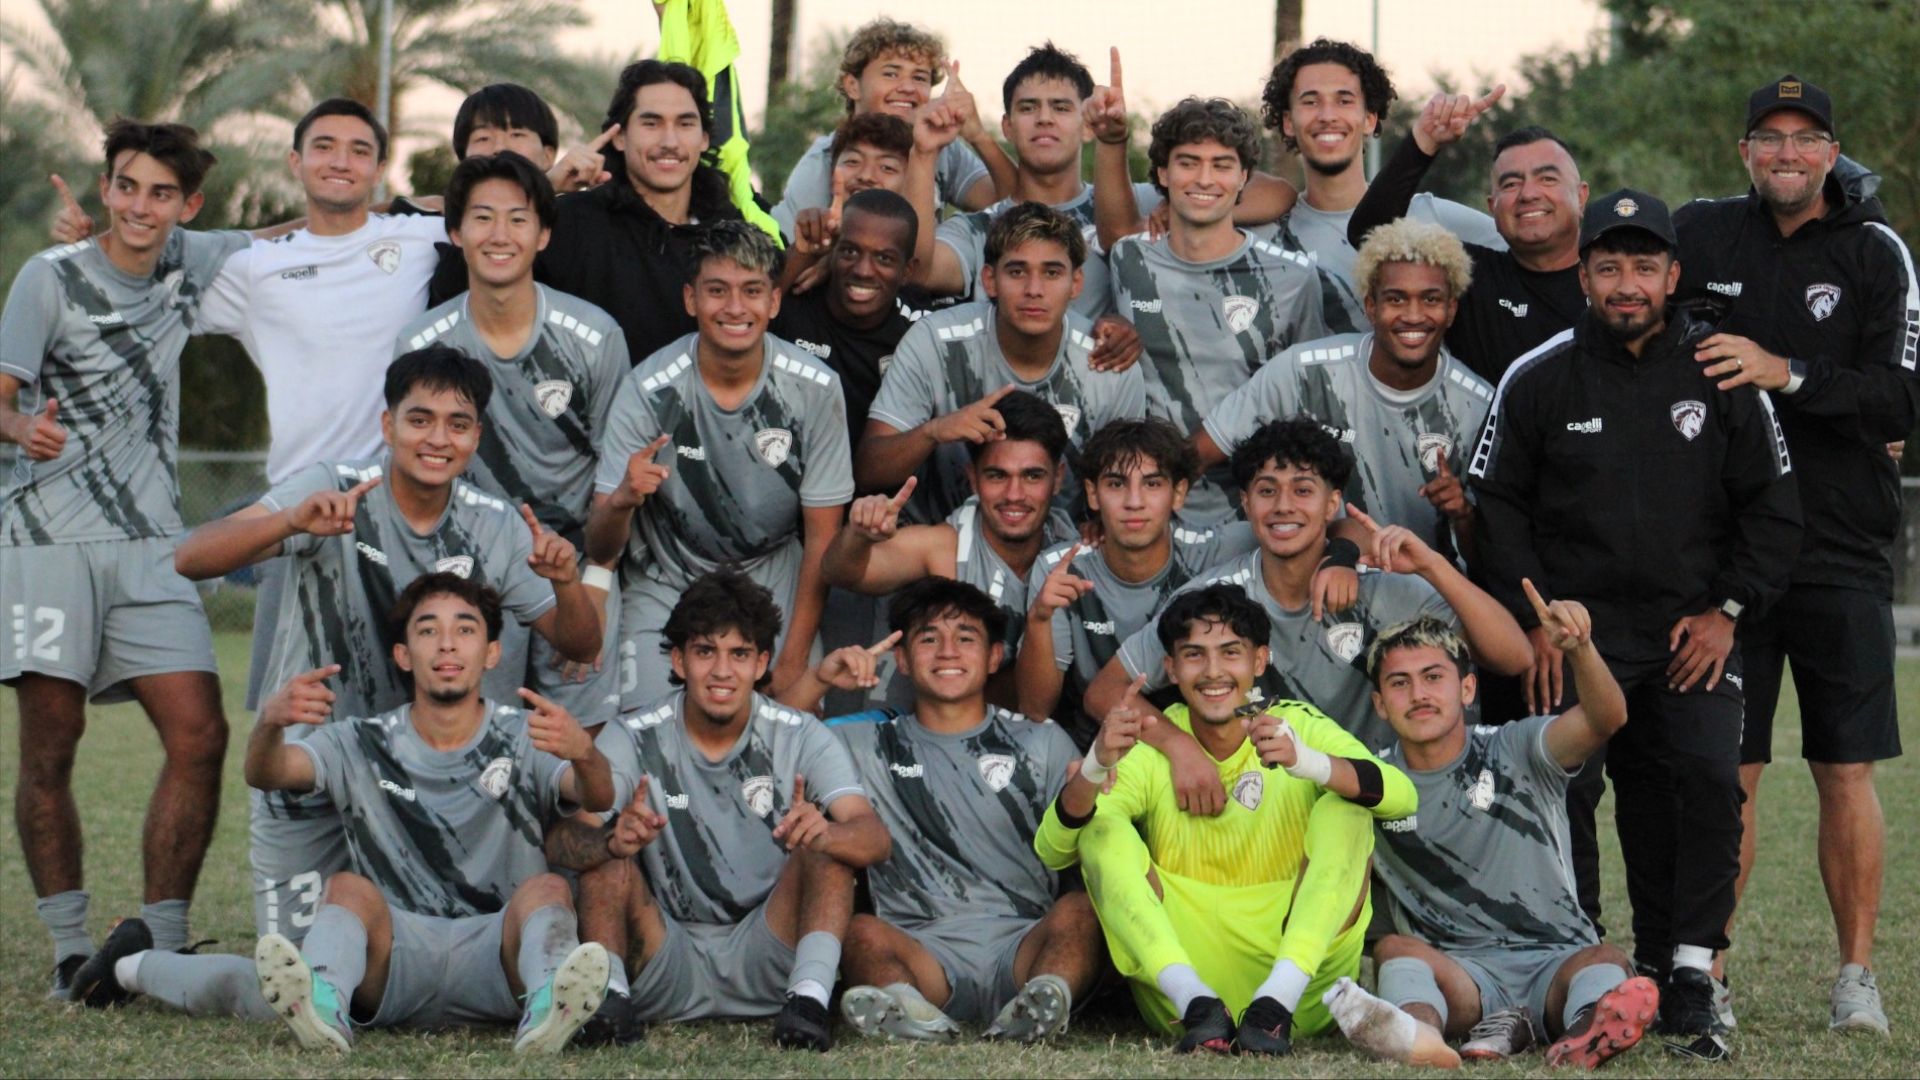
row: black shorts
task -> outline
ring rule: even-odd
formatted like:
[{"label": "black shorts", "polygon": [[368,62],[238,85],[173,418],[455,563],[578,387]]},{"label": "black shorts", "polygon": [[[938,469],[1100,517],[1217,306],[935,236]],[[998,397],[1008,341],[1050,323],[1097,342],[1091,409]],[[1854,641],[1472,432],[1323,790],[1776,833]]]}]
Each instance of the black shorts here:
[{"label": "black shorts", "polygon": [[1829,586],[1795,586],[1760,620],[1741,629],[1747,709],[1741,759],[1744,764],[1771,762],[1773,721],[1786,665],[1790,662],[1799,705],[1804,759],[1821,763],[1861,763],[1901,756],[1894,683],[1895,635],[1890,600],[1862,590]]}]

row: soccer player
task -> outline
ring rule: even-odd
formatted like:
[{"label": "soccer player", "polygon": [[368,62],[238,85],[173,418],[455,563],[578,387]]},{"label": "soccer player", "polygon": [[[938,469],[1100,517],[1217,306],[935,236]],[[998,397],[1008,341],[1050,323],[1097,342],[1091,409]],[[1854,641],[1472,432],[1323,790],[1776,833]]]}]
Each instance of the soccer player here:
[{"label": "soccer player", "polygon": [[1081,492],[1090,519],[1099,523],[1100,544],[1089,547],[1077,538],[1048,547],[1035,561],[1028,580],[1029,603],[1016,666],[1019,711],[1035,719],[1053,717],[1083,750],[1093,742],[1099,720],[1082,709],[1086,689],[1127,639],[1147,626],[1176,590],[1202,572],[1254,549],[1253,529],[1241,522],[1214,529],[1194,529],[1174,523],[1198,470],[1190,444],[1164,419],[1116,420],[1100,428],[1080,450]]},{"label": "soccer player", "polygon": [[808,669],[826,592],[819,564],[854,490],[842,396],[834,372],[765,331],[780,305],[781,252],[764,232],[743,222],[710,225],[694,240],[695,269],[681,301],[699,327],[633,368],[618,393],[599,465],[587,534],[588,556],[603,566],[625,555],[620,647],[622,712],[638,708],[668,691],[669,673],[659,641],[667,616],[691,581],[724,565],[736,565],[773,593],[785,619],[771,678],[776,693]]},{"label": "soccer player", "polygon": [[[398,598],[392,663],[415,683],[410,703],[383,714],[328,722],[336,702],[324,682],[339,664],[296,675],[262,708],[246,750],[247,783],[265,792],[322,793],[342,814],[354,865],[370,871],[333,873],[303,949],[275,932],[263,935],[254,950],[260,993],[305,1049],[348,1051],[354,1024],[433,1027],[452,1022],[519,1021],[515,1052],[557,1052],[600,1005],[610,969],[602,946],[580,943],[568,885],[545,869],[543,827],[578,809],[605,810],[614,804],[610,763],[568,711],[522,688],[527,709],[481,695],[482,675],[500,661],[501,606],[492,589],[455,573],[417,577]],[[295,725],[315,726],[305,738],[289,743],[284,736]]]},{"label": "soccer player", "polygon": [[[1549,1065],[1577,1064],[1589,1069],[1635,1045],[1658,1010],[1658,989],[1650,979],[1632,976],[1628,956],[1601,942],[1574,891],[1565,802],[1567,782],[1628,720],[1625,700],[1591,638],[1591,617],[1577,602],[1560,600],[1549,607],[1528,587],[1530,605],[1570,660],[1580,703],[1563,712],[1495,727],[1467,725],[1464,707],[1477,691],[1464,644],[1448,626],[1426,617],[1392,627],[1370,646],[1367,661],[1375,707],[1399,737],[1380,757],[1406,772],[1419,794],[1419,819],[1377,823],[1376,866],[1395,902],[1396,932],[1375,943],[1379,999],[1348,983],[1331,990],[1328,1006],[1356,1046],[1383,1058],[1424,1065],[1516,1057],[1540,1041],[1556,1039],[1546,1054]],[[1465,1040],[1455,1057],[1440,1033]]]},{"label": "soccer player", "polygon": [[556,192],[574,192],[611,180],[613,174],[607,170],[603,151],[615,132],[611,127],[590,144],[561,153],[557,121],[550,105],[535,91],[514,83],[495,83],[468,94],[455,114],[451,143],[457,160],[509,151],[517,153],[543,170]]},{"label": "soccer player", "polygon": [[1355,474],[1344,496],[1380,520],[1407,527],[1438,551],[1464,550],[1474,512],[1459,476],[1464,473],[1466,448],[1476,441],[1494,390],[1444,348],[1444,336],[1470,280],[1470,264],[1460,242],[1444,228],[1406,218],[1370,232],[1353,266],[1371,331],[1301,343],[1276,356],[1209,413],[1193,439],[1203,469],[1224,462],[1241,441],[1269,419],[1305,414],[1337,432],[1354,450]]},{"label": "soccer player", "polygon": [[[928,103],[932,87],[952,75],[945,96],[950,105],[967,92],[958,83],[958,65],[946,63],[944,43],[933,34],[889,18],[879,18],[857,29],[844,50],[837,85],[850,117],[871,113],[890,115],[911,123],[920,109]],[[991,134],[980,123],[968,96],[964,111],[972,120],[960,131],[961,141],[952,142],[939,156],[936,179],[940,202],[975,211],[994,202],[997,188],[1011,188],[1014,168]],[[785,235],[795,236],[795,217],[805,209],[827,207],[833,200],[832,133],[818,137],[792,168],[773,214]]]},{"label": "soccer player", "polygon": [[1895,699],[1891,552],[1898,533],[1898,469],[1881,451],[1883,443],[1906,438],[1920,423],[1920,288],[1911,254],[1873,201],[1851,194],[1831,176],[1840,159],[1832,100],[1824,90],[1789,74],[1752,92],[1740,151],[1754,186],[1746,196],[1689,204],[1674,214],[1684,260],[1677,295],[1725,310],[1720,333],[1698,343],[1695,358],[1720,390],[1751,383],[1774,401],[1801,485],[1806,531],[1786,594],[1767,615],[1741,627],[1747,698],[1741,750],[1743,886],[1754,862],[1758,787],[1770,750],[1782,670],[1792,663],[1806,758],[1819,796],[1819,860],[1843,964],[1830,994],[1830,1026],[1838,1030],[1889,1031],[1869,964],[1880,900],[1885,828],[1874,784],[1874,762],[1901,754]]},{"label": "soccer player", "polygon": [[[1138,234],[1111,241],[1109,265],[1118,311],[1134,320],[1144,348],[1148,414],[1167,419],[1188,436],[1199,430],[1204,417],[1273,356],[1295,344],[1323,337],[1350,327],[1342,313],[1325,313],[1316,270],[1304,255],[1255,238],[1234,224],[1231,211],[1260,155],[1258,127],[1247,114],[1226,100],[1187,98],[1155,120],[1149,154],[1154,184],[1170,207],[1169,233],[1154,240]],[[1226,478],[1219,469],[1204,474],[1190,492],[1182,518],[1204,525],[1232,517]],[[1124,113],[1096,129],[1098,155],[1125,158],[1127,131]],[[1096,172],[1096,187],[1111,186],[1108,169]]]},{"label": "soccer player", "polygon": [[[604,437],[615,393],[630,367],[622,331],[602,309],[534,282],[533,259],[550,238],[555,198],[547,180],[533,164],[515,151],[469,157],[454,170],[445,201],[449,235],[467,264],[472,288],[403,328],[394,346],[395,357],[438,342],[476,359],[487,369],[493,388],[466,475],[476,486],[532,508],[535,519],[581,551],[593,492],[597,447]],[[598,670],[576,680],[563,676],[562,661],[542,638],[532,642],[527,684],[567,707],[595,730],[618,710],[617,606],[602,616],[606,629]],[[616,606],[617,592],[608,573],[602,587]]]},{"label": "soccer player", "polygon": [[[1000,421],[999,437],[968,443],[968,474],[974,494],[940,524],[903,526],[900,520],[918,481],[910,476],[895,495],[870,495],[855,501],[823,559],[822,574],[830,585],[867,595],[884,596],[928,576],[950,577],[977,587],[994,599],[1009,615],[1009,649],[1018,649],[1018,626],[1023,625],[1028,577],[1039,551],[1074,534],[1070,522],[1054,509],[1068,442],[1060,412],[1028,391],[1011,391],[999,399],[993,412]],[[1010,708],[1016,700],[1010,667],[990,681],[989,700]],[[898,710],[912,707],[910,683],[888,671],[886,702]]]},{"label": "soccer player", "polygon": [[767,590],[741,573],[721,570],[695,580],[676,604],[664,627],[677,690],[604,728],[597,744],[612,763],[619,814],[606,821],[589,814],[558,829],[548,849],[553,864],[581,871],[580,902],[584,935],[608,948],[613,970],[612,993],[591,1037],[631,1040],[632,1022],[776,1016],[773,1033],[779,1045],[824,1050],[832,1044],[827,1007],[853,905],[856,871],[887,860],[890,838],[866,796],[847,750],[816,718],[763,697],[782,614]]},{"label": "soccer player", "polygon": [[16,822],[39,916],[54,941],[53,997],[67,997],[76,970],[93,950],[86,928],[89,894],[82,889],[82,835],[70,779],[89,701],[138,700],[159,735],[166,755],[146,817],[143,837],[146,914],[167,948],[187,946],[189,904],[215,821],[227,732],[208,625],[196,589],[173,570],[171,550],[182,527],[175,467],[179,426],[179,361],[208,286],[230,255],[247,244],[245,233],[192,233],[180,228],[202,208],[201,182],[214,162],[190,127],[119,120],[108,126],[99,189],[110,218],[103,236],[43,251],[21,267],[0,316],[0,437],[10,444],[11,476],[0,492],[0,582],[13,632],[0,653],[0,681],[13,687],[20,725]]},{"label": "soccer player", "polygon": [[1368,857],[1373,845],[1372,818],[1404,819],[1417,808],[1412,784],[1317,709],[1296,700],[1260,706],[1253,690],[1268,658],[1269,627],[1262,607],[1230,584],[1181,593],[1158,620],[1165,678],[1177,686],[1184,703],[1170,706],[1163,720],[1197,739],[1233,802],[1217,817],[1188,814],[1177,805],[1170,761],[1150,747],[1134,749],[1142,729],[1158,716],[1138,698],[1141,678],[1103,719],[1099,737],[1044,818],[1034,846],[1050,869],[1080,865],[1116,967],[1127,979],[1141,1014],[1160,1033],[1182,1028],[1179,1050],[1288,1055],[1292,1041],[1332,1027],[1319,993],[1357,972],[1369,916]]},{"label": "soccer player", "polygon": [[880,386],[857,457],[857,478],[864,489],[890,490],[914,475],[920,478],[909,515],[922,524],[944,519],[969,497],[965,446],[995,437],[1005,423],[995,407],[1004,395],[1016,389],[1032,393],[1057,409],[1076,448],[1107,422],[1142,416],[1146,402],[1142,373],[1132,368],[1120,372],[1095,371],[1088,360],[1093,344],[1089,321],[1070,309],[1071,298],[1080,290],[1088,254],[1081,227],[1059,212],[1030,201],[1013,206],[996,217],[986,242],[987,268],[981,276],[988,302],[960,306],[925,317],[902,338]]},{"label": "soccer player", "polygon": [[860,772],[862,784],[893,839],[892,856],[868,870],[875,914],[855,915],[848,934],[841,1014],[862,1034],[937,1041],[958,1038],[958,1022],[987,1024],[986,1037],[1036,1042],[1065,1031],[1075,999],[1090,990],[1101,967],[1099,924],[1083,891],[1060,893],[1058,877],[1036,859],[1031,840],[1078,753],[1061,727],[991,706],[984,697],[987,678],[1004,663],[1005,611],[973,585],[930,577],[896,592],[889,613],[899,667],[915,690],[912,713],[875,723],[873,713],[833,724]]}]

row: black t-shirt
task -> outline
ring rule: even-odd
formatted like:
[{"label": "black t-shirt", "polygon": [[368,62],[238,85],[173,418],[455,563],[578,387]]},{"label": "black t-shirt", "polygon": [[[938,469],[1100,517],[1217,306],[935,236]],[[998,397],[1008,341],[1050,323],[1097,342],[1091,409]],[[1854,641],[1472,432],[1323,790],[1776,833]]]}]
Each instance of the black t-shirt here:
[{"label": "black t-shirt", "polygon": [[1445,339],[1450,352],[1478,374],[1496,386],[1513,362],[1557,334],[1577,324],[1587,307],[1576,264],[1559,271],[1539,272],[1522,267],[1509,252],[1465,244],[1472,261],[1473,279],[1460,304],[1458,314]]},{"label": "black t-shirt", "polygon": [[827,284],[803,294],[784,296],[779,315],[770,323],[769,332],[810,352],[829,365],[840,376],[850,431],[850,443],[857,447],[882,378],[885,363],[906,331],[925,314],[931,301],[928,292],[916,285],[902,287],[889,317],[871,329],[858,329],[839,322],[831,315],[825,299]]}]

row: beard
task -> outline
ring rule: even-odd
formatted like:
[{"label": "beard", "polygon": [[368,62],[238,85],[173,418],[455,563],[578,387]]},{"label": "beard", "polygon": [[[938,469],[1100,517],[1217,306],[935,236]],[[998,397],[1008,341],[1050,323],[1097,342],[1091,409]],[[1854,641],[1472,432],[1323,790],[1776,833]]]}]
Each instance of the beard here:
[{"label": "beard", "polygon": [[1650,305],[1640,313],[1630,316],[1618,315],[1602,310],[1602,323],[1610,337],[1618,343],[1625,344],[1641,339],[1654,329],[1664,324],[1666,316],[1666,304],[1657,307]]}]

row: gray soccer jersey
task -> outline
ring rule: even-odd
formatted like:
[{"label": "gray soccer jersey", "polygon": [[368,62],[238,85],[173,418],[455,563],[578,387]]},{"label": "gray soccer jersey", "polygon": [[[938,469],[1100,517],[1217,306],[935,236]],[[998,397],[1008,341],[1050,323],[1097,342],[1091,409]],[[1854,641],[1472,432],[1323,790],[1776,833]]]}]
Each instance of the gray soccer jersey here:
[{"label": "gray soccer jersey", "polygon": [[[1113,311],[1113,300],[1106,254],[1099,244],[1094,216],[1093,187],[1087,184],[1075,198],[1051,206],[1078,224],[1086,241],[1087,257],[1083,266],[1083,289],[1072,305],[1072,310],[1092,320]],[[1011,199],[1004,199],[985,209],[953,216],[939,225],[935,235],[936,242],[949,248],[959,262],[965,287],[959,295],[964,298],[986,299],[979,284],[980,272],[985,261],[986,236],[994,218],[1015,204]],[[1151,184],[1135,183],[1135,199],[1144,207],[1156,206],[1159,196]]]},{"label": "gray soccer jersey", "polygon": [[[1179,593],[1218,583],[1234,585],[1263,606],[1271,622],[1269,666],[1255,685],[1266,700],[1291,699],[1312,704],[1371,749],[1387,745],[1395,736],[1388,724],[1376,716],[1371,704],[1371,684],[1364,671],[1366,649],[1384,629],[1422,615],[1433,615],[1458,631],[1458,616],[1434,588],[1418,576],[1367,571],[1360,575],[1358,599],[1352,608],[1314,620],[1308,607],[1288,611],[1267,590],[1261,570],[1262,552],[1258,550],[1193,579]],[[1147,673],[1146,689],[1150,691],[1169,685],[1163,665],[1166,654],[1157,635],[1157,618],[1123,643],[1119,655],[1129,677]]]},{"label": "gray soccer jersey", "polygon": [[182,531],[176,468],[179,433],[181,352],[195,325],[201,296],[228,256],[251,241],[244,232],[198,233],[174,228],[150,277],[136,278],[119,270],[93,240],[49,249],[29,259],[16,276],[0,319],[0,371],[23,382],[19,411],[38,414],[51,399],[68,437],[62,453],[51,461],[35,461],[17,450],[11,456],[10,478],[0,490],[0,545],[23,546],[173,537]]},{"label": "gray soccer jersey", "polygon": [[990,705],[985,721],[968,732],[948,735],[931,732],[910,715],[880,722],[857,718],[833,725],[857,766],[863,786],[894,841],[890,858],[869,870],[876,915],[895,926],[909,927],[958,915],[1038,919],[1054,901],[1057,879],[1036,857],[1031,841],[1049,804],[1065,782],[1067,764],[1080,755],[1058,724],[1038,722]]},{"label": "gray soccer jersey", "polygon": [[631,369],[616,396],[596,476],[596,491],[605,495],[623,483],[630,457],[663,433],[672,437],[655,459],[670,469],[669,479],[636,512],[625,565],[678,588],[727,563],[750,564],[774,553],[801,535],[801,508],[843,505],[854,490],[843,399],[836,374],[806,351],[768,335],[759,381],[739,407],[728,411],[716,404],[697,367],[697,335],[687,335]]},{"label": "gray soccer jersey", "polygon": [[[795,217],[802,210],[828,207],[832,200],[832,164],[830,157],[831,133],[817,137],[795,164],[787,179],[782,198],[771,212],[785,236],[793,237]],[[979,179],[988,175],[986,167],[970,145],[959,139],[944,147],[936,164],[936,194],[941,203],[959,205],[967,190]]]},{"label": "gray soccer jersey", "polygon": [[753,694],[750,718],[737,743],[717,762],[708,759],[685,735],[684,692],[677,691],[642,710],[627,714],[604,727],[596,743],[613,766],[617,807],[626,806],[643,775],[649,779],[648,805],[668,818],[668,826],[640,853],[639,862],[658,902],[676,921],[712,925],[737,923],[766,901],[789,854],[770,834],[792,807],[795,776],[805,776],[805,796],[824,809],[841,796],[866,794],[846,749],[816,717]]},{"label": "gray soccer jersey", "polygon": [[539,284],[534,332],[516,355],[502,358],[489,347],[471,320],[468,292],[428,312],[402,330],[395,347],[395,357],[436,342],[450,346],[485,363],[494,385],[478,448],[466,473],[481,488],[503,494],[512,504],[528,503],[541,523],[577,543],[583,533],[593,491],[597,447],[602,439],[619,382],[631,369],[624,336],[617,323],[596,305]]},{"label": "gray soccer jersey", "polygon": [[1566,791],[1571,776],[1549,754],[1543,736],[1553,717],[1540,716],[1500,726],[1469,726],[1463,754],[1447,767],[1423,772],[1409,766],[1397,741],[1382,751],[1380,759],[1405,771],[1419,794],[1419,813],[1400,820],[1377,822],[1376,867],[1396,902],[1398,927],[1446,950],[1594,945],[1599,938],[1578,901],[1570,852]]},{"label": "gray soccer jersey", "polygon": [[[1302,197],[1288,215],[1273,225],[1254,228],[1253,233],[1278,242],[1282,247],[1306,253],[1329,277],[1323,281],[1323,296],[1329,307],[1336,301],[1346,310],[1353,327],[1365,326],[1367,321],[1354,278],[1357,249],[1348,241],[1347,234],[1353,207],[1338,211],[1323,211],[1313,208]],[[1413,196],[1406,216],[1415,220],[1438,225],[1454,233],[1461,241],[1501,251],[1507,247],[1490,216],[1463,205],[1422,192]]]},{"label": "gray soccer jersey", "polygon": [[1441,548],[1447,522],[1418,489],[1436,476],[1443,454],[1453,475],[1464,476],[1464,449],[1477,438],[1491,404],[1492,387],[1442,349],[1436,374],[1423,388],[1404,394],[1385,388],[1368,370],[1374,337],[1366,333],[1339,335],[1294,346],[1273,359],[1205,418],[1205,430],[1228,455],[1265,422],[1304,413],[1338,435],[1353,451],[1356,465],[1344,495],[1382,523],[1406,526],[1435,548]]},{"label": "gray soccer jersey", "polygon": [[[1348,331],[1343,312],[1324,312],[1318,273],[1306,256],[1245,234],[1234,253],[1206,263],[1189,262],[1173,254],[1168,236],[1150,241],[1142,233],[1119,239],[1108,256],[1117,311],[1134,322],[1146,354],[1140,365],[1146,380],[1147,414],[1169,420],[1186,436],[1198,431],[1205,416],[1271,358],[1296,343],[1326,336],[1330,329]],[[1188,521],[1211,524],[1232,516],[1231,483],[1223,467],[1210,471],[1192,490],[1181,516]]]},{"label": "gray soccer jersey", "polygon": [[[1069,312],[1057,357],[1044,376],[1031,381],[1018,378],[1001,350],[993,304],[977,302],[925,316],[900,339],[868,416],[903,432],[965,406],[1010,383],[1054,405],[1064,421],[1071,445],[1078,449],[1097,430],[1113,419],[1141,417],[1146,409],[1145,389],[1139,365],[1120,373],[1094,371],[1087,362],[1093,346],[1090,321]],[[920,480],[905,515],[916,524],[942,520],[972,494],[965,472],[969,459],[966,442],[939,446],[919,471]],[[1063,478],[1059,505],[1077,500],[1078,486],[1069,475]]]},{"label": "gray soccer jersey", "polygon": [[413,726],[410,704],[378,716],[325,724],[296,745],[311,756],[316,788],[339,809],[354,867],[376,884],[392,903],[413,914],[446,917],[485,915],[502,909],[518,884],[548,869],[543,847],[546,827],[578,809],[561,797],[561,779],[572,765],[532,746],[522,709],[486,702],[486,716],[471,742],[458,750],[440,751],[427,746]]}]

